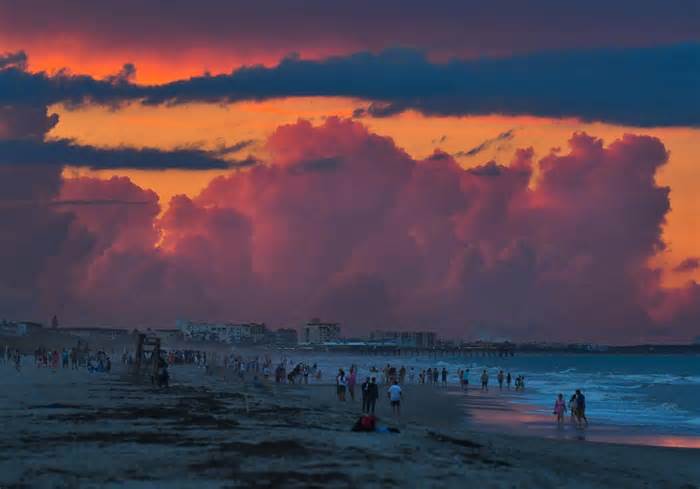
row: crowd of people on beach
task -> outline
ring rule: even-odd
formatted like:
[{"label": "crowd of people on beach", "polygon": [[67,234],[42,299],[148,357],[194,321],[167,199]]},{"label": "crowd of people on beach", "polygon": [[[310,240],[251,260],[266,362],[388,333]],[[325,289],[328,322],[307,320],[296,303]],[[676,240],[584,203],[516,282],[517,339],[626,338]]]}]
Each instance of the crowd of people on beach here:
[{"label": "crowd of people on beach", "polygon": [[[387,364],[381,371],[373,366],[369,368],[370,376],[366,377],[360,388],[363,414],[374,415],[379,394],[380,384],[387,386],[386,392],[394,415],[399,417],[401,402],[403,394],[401,385],[408,383],[430,384],[444,386],[448,384],[449,371],[444,367],[438,367],[419,370],[417,380],[415,367],[398,367]],[[347,374],[343,368],[339,369],[335,379],[337,399],[343,401],[355,399],[355,387],[358,367],[351,365]],[[579,388],[572,396],[568,402],[568,406],[571,416],[571,421],[579,427],[587,426],[585,395]],[[517,393],[525,390],[525,375],[514,375],[501,369],[497,373],[496,378],[499,390],[511,390],[512,386]],[[563,394],[559,394],[554,407],[554,413],[557,417],[557,423],[562,425],[567,409],[567,404],[564,399]],[[463,390],[468,390],[469,386],[470,372],[469,368],[459,369],[455,372],[459,384]],[[481,385],[481,391],[488,392],[489,388],[490,376],[488,369],[483,369],[479,377]]]},{"label": "crowd of people on beach", "polygon": [[[369,374],[361,385],[362,413],[373,415],[379,395],[380,384],[386,386],[386,394],[392,408],[392,413],[396,416],[400,415],[402,395],[402,385],[415,383],[439,386],[447,386],[450,375],[446,367],[431,367],[417,371],[415,367],[398,366],[387,364],[380,370],[375,366],[369,366]],[[343,368],[339,368],[335,378],[336,393],[338,401],[355,400],[355,388],[357,381],[358,370],[356,365],[351,365],[347,372]],[[509,372],[499,370],[496,377],[500,391],[504,389],[510,390],[514,380],[514,387],[516,391],[523,391],[525,387],[525,378],[522,374],[515,377]],[[460,368],[455,373],[459,384],[464,391],[469,390],[470,368]],[[487,369],[483,369],[480,377],[481,391],[488,391],[490,375]]]},{"label": "crowd of people on beach", "polygon": [[[400,416],[403,393],[402,386],[406,384],[427,384],[437,386],[447,386],[452,377],[445,366],[418,369],[413,366],[398,366],[387,363],[382,369],[372,366],[368,368],[369,373],[360,384],[359,389],[363,414],[374,415],[382,386],[395,416]],[[270,355],[245,356],[231,352],[222,356],[216,353],[211,354],[215,363],[222,364],[226,372],[234,372],[233,378],[245,382],[251,378],[255,384],[271,382],[274,374],[274,382],[278,384],[305,384],[322,382],[322,371],[317,363],[295,362],[283,356],[275,365]],[[86,368],[91,372],[111,372],[111,358],[103,351],[91,352],[83,342],[75,347],[58,349],[36,348],[34,352],[34,363],[37,368],[70,369]],[[210,369],[207,352],[195,350],[170,350],[161,352],[163,367],[159,368],[158,385],[168,385],[167,367],[174,365],[188,365]],[[586,409],[586,398],[581,390],[577,390],[567,402],[562,394],[557,395],[553,410],[558,425],[562,425],[568,411],[572,423],[579,427],[587,426]],[[339,401],[355,401],[358,381],[358,367],[353,364],[347,370],[340,368],[335,378],[336,395]],[[499,390],[523,391],[525,387],[525,375],[516,376],[499,368],[495,376]],[[22,364],[21,350],[0,346],[0,364],[12,364],[19,372]],[[465,391],[469,390],[471,373],[469,368],[459,368],[454,372],[459,386]],[[488,392],[491,377],[488,369],[482,369],[478,377],[482,391]],[[131,365],[134,361],[133,353],[125,349],[121,358],[123,365]]]},{"label": "crowd of people on beach", "polygon": [[0,364],[6,365],[7,364],[12,365],[19,372],[21,368],[21,362],[22,356],[19,349],[11,348],[6,345],[0,350]]},{"label": "crowd of people on beach", "polygon": [[[102,350],[96,352],[92,352],[88,350],[86,345],[79,343],[76,347],[68,348],[55,348],[51,349],[43,347],[37,347],[33,352],[33,363],[36,368],[45,368],[50,369],[55,372],[60,369],[67,369],[76,370],[80,368],[85,368],[91,372],[111,372],[111,360],[108,354]],[[0,347],[0,364],[6,365],[9,364],[13,365],[18,372],[21,371],[24,356],[19,349],[10,347],[7,345]]]}]

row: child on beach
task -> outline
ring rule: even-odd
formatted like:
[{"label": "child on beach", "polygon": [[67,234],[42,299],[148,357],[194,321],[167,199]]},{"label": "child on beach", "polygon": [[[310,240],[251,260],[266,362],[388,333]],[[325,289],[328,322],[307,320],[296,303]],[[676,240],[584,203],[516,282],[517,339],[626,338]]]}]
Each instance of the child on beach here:
[{"label": "child on beach", "polygon": [[557,398],[555,402],[553,413],[557,416],[557,424],[560,425],[564,422],[564,414],[566,410],[566,404],[564,400],[563,394],[560,393]]},{"label": "child on beach", "polygon": [[338,401],[345,401],[345,395],[347,382],[346,379],[345,374],[343,369],[339,369],[339,372],[336,378]]}]

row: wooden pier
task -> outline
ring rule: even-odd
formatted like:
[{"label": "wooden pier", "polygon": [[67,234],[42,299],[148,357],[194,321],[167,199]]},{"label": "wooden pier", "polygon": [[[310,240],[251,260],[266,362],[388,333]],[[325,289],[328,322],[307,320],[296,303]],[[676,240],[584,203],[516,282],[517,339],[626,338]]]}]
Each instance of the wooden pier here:
[{"label": "wooden pier", "polygon": [[401,347],[394,345],[363,345],[343,344],[329,345],[312,345],[295,348],[299,350],[351,353],[359,355],[374,356],[395,356],[399,357],[410,356],[421,356],[438,358],[443,357],[513,357],[515,353],[515,345],[507,344],[449,347],[442,346],[428,347]]}]

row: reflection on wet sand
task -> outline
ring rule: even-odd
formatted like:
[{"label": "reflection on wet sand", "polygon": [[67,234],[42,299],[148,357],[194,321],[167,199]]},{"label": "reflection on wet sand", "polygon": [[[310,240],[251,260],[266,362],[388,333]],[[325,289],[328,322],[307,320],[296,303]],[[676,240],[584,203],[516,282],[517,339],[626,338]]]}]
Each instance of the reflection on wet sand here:
[{"label": "reflection on wet sand", "polygon": [[662,432],[663,428],[658,428],[658,432],[650,434],[648,428],[595,423],[594,413],[589,414],[593,421],[586,427],[580,427],[571,421],[567,412],[565,424],[557,426],[554,415],[550,417],[537,411],[541,408],[523,402],[519,395],[512,391],[500,391],[484,392],[477,390],[471,390],[467,392],[457,391],[449,393],[459,399],[459,403],[465,411],[467,420],[471,428],[492,432],[505,432],[513,434],[531,435],[549,438],[566,439],[608,443],[617,443],[684,448],[700,448],[700,437],[689,435],[670,435]]}]

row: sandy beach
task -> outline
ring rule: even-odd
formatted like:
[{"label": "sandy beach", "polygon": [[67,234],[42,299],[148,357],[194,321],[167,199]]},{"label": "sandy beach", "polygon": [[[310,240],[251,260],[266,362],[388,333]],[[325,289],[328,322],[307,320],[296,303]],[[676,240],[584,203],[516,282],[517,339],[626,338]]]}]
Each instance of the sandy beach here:
[{"label": "sandy beach", "polygon": [[26,364],[20,373],[7,366],[0,366],[0,382],[4,395],[0,403],[0,488],[46,487],[170,487],[463,487],[468,484],[491,488],[700,488],[700,467],[698,450],[596,443],[567,439],[557,440],[478,429],[449,390],[423,385],[406,385],[402,419],[392,419],[387,399],[380,398],[377,414],[381,425],[396,427],[401,433],[357,433],[350,431],[360,412],[360,401],[337,402],[332,385],[287,386],[274,385],[258,388],[205,375],[202,369],[183,367],[173,368],[173,386],[162,390],[126,381],[118,370],[111,374],[91,374],[85,371],[39,369]]}]

